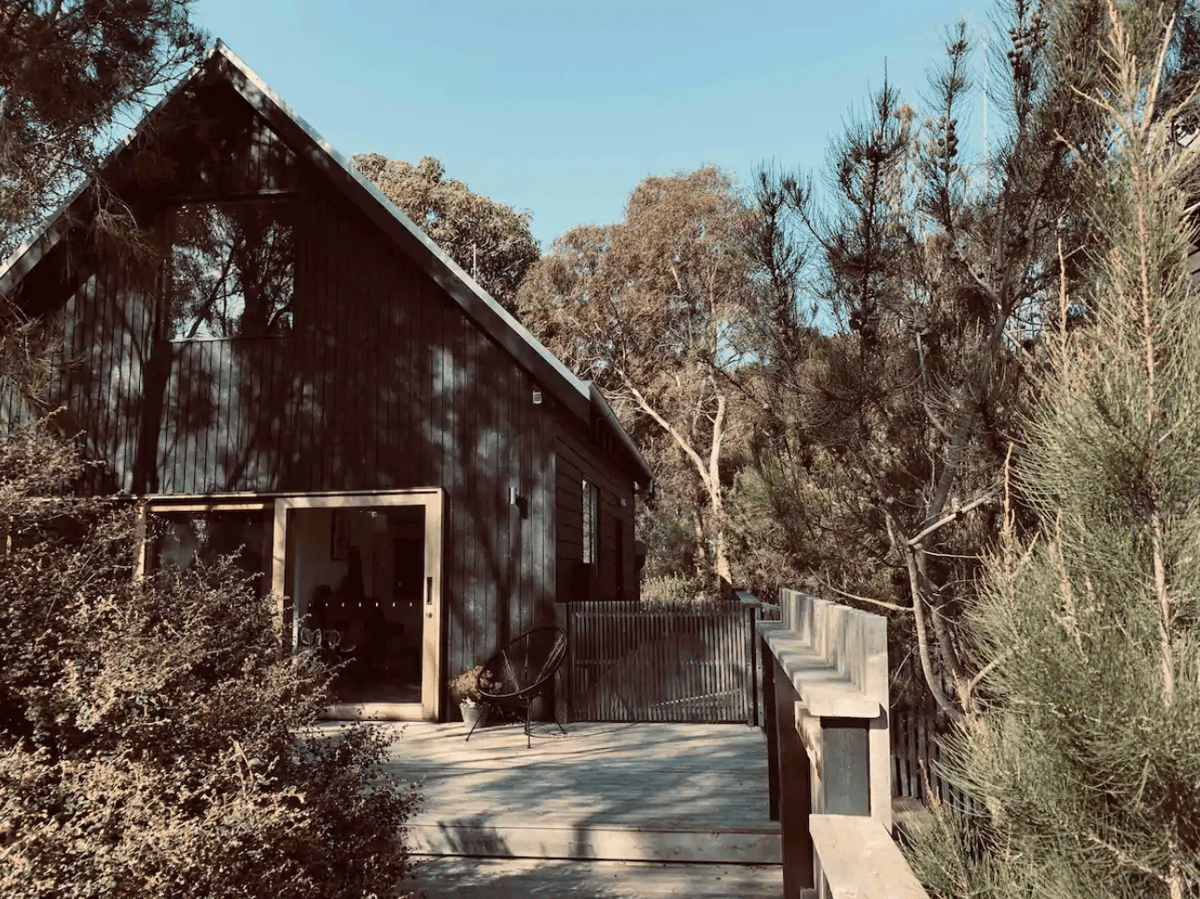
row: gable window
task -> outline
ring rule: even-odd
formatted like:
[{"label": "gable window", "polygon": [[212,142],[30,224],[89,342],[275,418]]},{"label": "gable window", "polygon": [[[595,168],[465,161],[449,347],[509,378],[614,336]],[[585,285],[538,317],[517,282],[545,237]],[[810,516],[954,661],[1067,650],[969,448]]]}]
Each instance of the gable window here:
[{"label": "gable window", "polygon": [[220,202],[191,202],[174,207],[170,222],[172,245],[168,285],[170,309],[170,338],[177,340],[268,336],[286,333],[292,327],[295,247],[295,206],[287,196]]},{"label": "gable window", "polygon": [[594,567],[599,564],[599,492],[597,486],[591,483],[586,479],[582,479],[582,503],[583,513],[582,528],[583,562]]}]

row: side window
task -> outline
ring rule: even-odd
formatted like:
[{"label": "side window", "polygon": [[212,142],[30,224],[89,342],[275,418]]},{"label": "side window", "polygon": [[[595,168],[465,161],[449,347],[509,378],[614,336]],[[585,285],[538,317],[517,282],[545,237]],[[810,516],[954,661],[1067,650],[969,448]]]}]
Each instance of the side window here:
[{"label": "side window", "polygon": [[583,478],[582,483],[582,498],[583,520],[582,534],[583,548],[583,562],[594,567],[598,565],[600,556],[599,537],[599,492],[597,486]]},{"label": "side window", "polygon": [[220,557],[235,554],[238,566],[252,582],[258,596],[267,596],[271,591],[274,513],[273,508],[243,509],[223,509],[218,506],[214,508],[195,509],[151,508],[151,522],[146,549],[148,570],[166,567],[188,568],[197,561],[211,562]]}]

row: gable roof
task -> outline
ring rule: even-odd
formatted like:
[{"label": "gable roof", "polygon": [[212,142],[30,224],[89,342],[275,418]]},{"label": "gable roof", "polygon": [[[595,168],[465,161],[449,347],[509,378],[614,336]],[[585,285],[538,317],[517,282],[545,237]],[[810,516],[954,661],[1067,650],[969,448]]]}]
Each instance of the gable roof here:
[{"label": "gable roof", "polygon": [[[637,472],[637,482],[644,487],[650,486],[651,474],[645,460],[594,384],[576,376],[514,317],[498,303],[374,185],[325,140],[228,47],[219,39],[212,50],[156,105],[102,163],[101,170],[108,170],[135,150],[138,139],[158,112],[172,102],[190,84],[214,75],[225,80],[296,154],[309,162],[424,272],[432,278],[477,326],[513,356],[557,401],[586,423],[598,417],[610,425]],[[80,210],[88,186],[86,182],[61,206],[34,238],[16,250],[0,270],[0,295],[11,295],[20,282],[41,263],[69,232],[73,213]]]}]

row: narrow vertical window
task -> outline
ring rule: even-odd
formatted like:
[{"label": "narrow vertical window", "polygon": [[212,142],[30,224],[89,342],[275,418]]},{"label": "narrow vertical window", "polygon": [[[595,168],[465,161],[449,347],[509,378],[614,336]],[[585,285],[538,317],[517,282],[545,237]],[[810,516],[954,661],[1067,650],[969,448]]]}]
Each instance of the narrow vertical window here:
[{"label": "narrow vertical window", "polygon": [[582,485],[583,529],[582,537],[583,545],[583,563],[595,566],[599,564],[599,513],[598,488],[584,478]]}]

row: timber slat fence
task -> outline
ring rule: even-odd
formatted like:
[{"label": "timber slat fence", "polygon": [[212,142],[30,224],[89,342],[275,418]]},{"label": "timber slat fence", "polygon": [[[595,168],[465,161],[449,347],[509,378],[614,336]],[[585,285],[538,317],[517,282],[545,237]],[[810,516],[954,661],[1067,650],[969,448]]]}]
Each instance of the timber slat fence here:
[{"label": "timber slat fence", "polygon": [[934,801],[944,803],[969,813],[981,812],[982,807],[978,801],[949,782],[941,773],[943,755],[940,743],[941,735],[935,711],[929,708],[918,708],[911,705],[892,709],[890,723],[893,796],[917,798],[928,807]]},{"label": "timber slat fence", "polygon": [[568,634],[568,655],[564,666],[569,718],[576,721],[679,722],[729,722],[756,723],[759,708],[756,650],[753,628],[759,609],[736,600],[700,606],[661,606],[619,601],[592,601],[560,604],[560,620]]},{"label": "timber slat fence", "polygon": [[[560,713],[564,720],[587,721],[717,723],[725,721],[760,725],[762,712],[762,663],[754,635],[755,621],[780,619],[780,607],[744,601],[693,606],[659,606],[636,602],[596,601],[559,604],[559,624],[568,632],[568,654],[559,675]],[[940,729],[934,709],[907,705],[890,710],[890,754],[892,795],[946,803],[969,812],[980,811],[980,804],[941,776]]]}]

